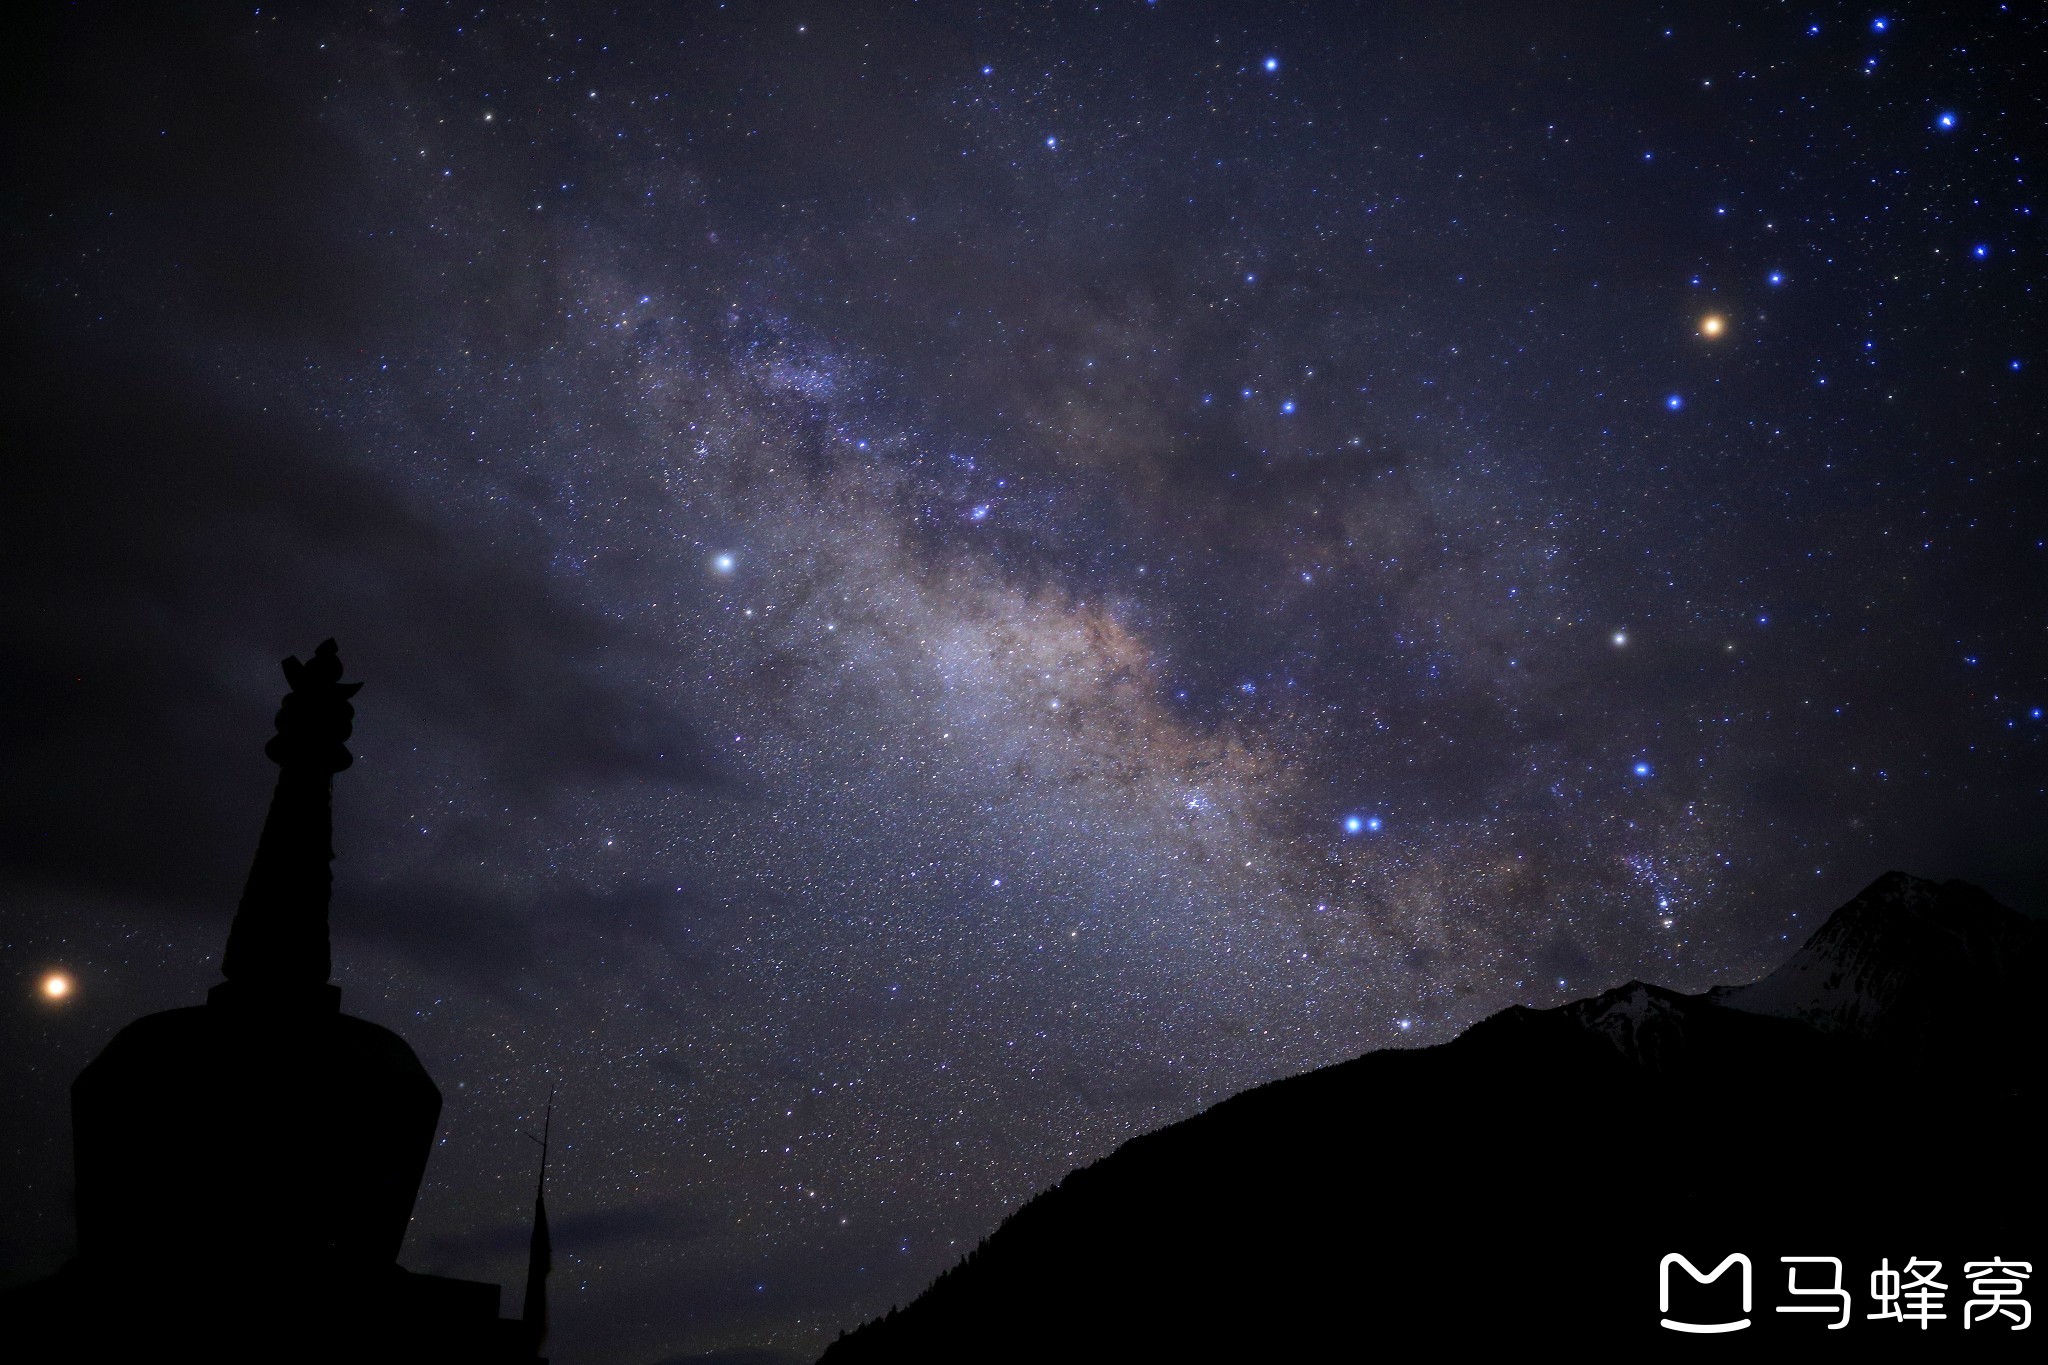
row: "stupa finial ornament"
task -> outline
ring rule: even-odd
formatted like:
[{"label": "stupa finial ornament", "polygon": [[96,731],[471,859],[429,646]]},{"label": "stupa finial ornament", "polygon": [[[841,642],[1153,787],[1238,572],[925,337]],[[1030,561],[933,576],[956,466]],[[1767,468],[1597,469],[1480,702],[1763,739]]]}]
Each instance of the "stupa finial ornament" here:
[{"label": "stupa finial ornament", "polygon": [[331,967],[328,915],[332,878],[332,779],[354,761],[346,745],[355,715],[350,701],[362,684],[343,682],[337,643],[331,638],[322,643],[308,662],[289,657],[281,664],[290,688],[276,717],[276,730],[264,752],[281,769],[258,847],[230,932],[222,967],[226,981],[209,994],[215,1004],[311,1005],[338,1008],[338,989],[328,984]]}]

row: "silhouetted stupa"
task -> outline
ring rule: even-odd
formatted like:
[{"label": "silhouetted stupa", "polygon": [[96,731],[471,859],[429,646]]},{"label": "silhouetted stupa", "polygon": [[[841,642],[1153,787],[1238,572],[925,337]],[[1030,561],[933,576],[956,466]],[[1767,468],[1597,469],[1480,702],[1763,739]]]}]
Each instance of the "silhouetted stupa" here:
[{"label": "silhouetted stupa", "polygon": [[325,641],[309,663],[283,662],[290,686],[266,752],[281,772],[223,959],[223,977],[203,1005],[152,1014],[127,1025],[72,1085],[78,1256],[54,1277],[0,1297],[8,1344],[41,1340],[66,1358],[490,1362],[536,1360],[538,1327],[498,1318],[499,1286],[407,1272],[396,1264],[442,1108],[440,1093],[408,1045],[395,1032],[340,1012],[340,989],[328,981],[332,777],[348,767],[355,683],[343,683],[335,642]]}]

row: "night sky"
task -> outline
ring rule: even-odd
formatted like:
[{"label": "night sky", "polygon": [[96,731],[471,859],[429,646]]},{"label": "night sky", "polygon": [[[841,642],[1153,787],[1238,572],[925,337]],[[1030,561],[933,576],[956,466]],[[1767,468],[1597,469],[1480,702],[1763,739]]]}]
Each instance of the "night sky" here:
[{"label": "night sky", "polygon": [[2043,480],[2044,19],[2038,7],[1518,5],[756,4],[48,8],[10,37],[0,635],[1,1280],[48,1272],[70,1250],[68,1081],[124,1021],[203,998],[263,818],[280,660],[335,635],[359,695],[354,768],[337,780],[335,955],[345,1008],[403,1033],[447,1100],[405,1263],[520,1286],[540,1108],[556,1084],[554,1352],[559,1361],[805,1361],[841,1329],[907,1300],[1034,1192],[1125,1140],[1257,1083],[1381,1047],[1434,1043],[1509,1003],[1557,1004],[1638,976],[1690,991],[1758,976],[1887,867],[1975,881],[2021,909],[2048,905],[2048,516]]}]

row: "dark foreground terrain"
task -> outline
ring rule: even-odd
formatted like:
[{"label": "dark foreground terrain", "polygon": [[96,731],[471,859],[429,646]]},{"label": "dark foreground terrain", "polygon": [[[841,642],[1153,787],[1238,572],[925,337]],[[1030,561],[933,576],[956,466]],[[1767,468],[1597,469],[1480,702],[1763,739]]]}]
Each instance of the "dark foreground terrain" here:
[{"label": "dark foreground terrain", "polygon": [[[824,1362],[1399,1359],[1420,1349],[1517,1353],[1583,1346],[1665,1352],[1949,1360],[2032,1353],[2043,1329],[2014,1330],[2022,1309],[1973,1308],[1968,1263],[2043,1261],[2039,1090],[2047,926],[2002,907],[1976,888],[1889,873],[1840,910],[1781,968],[1756,984],[1690,997],[1638,982],[1553,1010],[1503,1010],[1442,1047],[1382,1052],[1262,1087],[1133,1142],[1035,1198],[911,1304],[840,1338]],[[1940,1286],[1927,1323],[1878,1317],[1872,1276],[1918,1260]],[[1673,1265],[1667,1310],[1659,1304],[1660,1263],[1675,1251],[1706,1275],[1734,1252],[1751,1262],[1751,1304],[1742,1305],[1740,1264],[1705,1285]],[[1749,1325],[1710,1335],[1664,1328],[1664,1322]]]}]

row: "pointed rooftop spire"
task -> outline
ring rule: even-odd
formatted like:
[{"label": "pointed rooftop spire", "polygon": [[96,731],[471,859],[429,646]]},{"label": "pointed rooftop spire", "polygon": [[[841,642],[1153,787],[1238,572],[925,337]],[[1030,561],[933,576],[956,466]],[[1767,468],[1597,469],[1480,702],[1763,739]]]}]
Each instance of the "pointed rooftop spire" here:
[{"label": "pointed rooftop spire", "polygon": [[228,980],[209,994],[216,1004],[260,1000],[272,1003],[315,1003],[338,1009],[338,990],[326,982],[331,970],[328,912],[332,878],[331,797],[333,776],[353,763],[345,743],[352,731],[353,709],[349,701],[362,684],[340,682],[343,669],[335,640],[327,639],[308,663],[289,657],[281,665],[291,687],[276,718],[277,731],[264,752],[281,769],[259,844],[230,932],[221,970]]},{"label": "pointed rooftop spire", "polygon": [[544,1193],[555,1088],[551,1087],[542,1138],[537,1139],[542,1148],[541,1161],[535,1196],[533,1225],[529,1244],[529,1263],[522,1307],[522,1318],[535,1350],[544,1341],[547,1330],[546,1280],[551,1270],[552,1248],[544,1200]]}]

